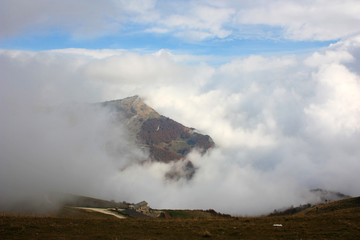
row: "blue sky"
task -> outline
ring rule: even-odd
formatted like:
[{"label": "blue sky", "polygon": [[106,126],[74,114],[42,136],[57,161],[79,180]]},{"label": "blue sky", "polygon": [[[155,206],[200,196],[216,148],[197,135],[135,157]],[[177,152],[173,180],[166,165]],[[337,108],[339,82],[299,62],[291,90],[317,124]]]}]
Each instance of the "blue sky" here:
[{"label": "blue sky", "polygon": [[274,40],[270,39],[212,39],[200,41],[195,41],[191,42],[168,35],[148,33],[132,34],[121,36],[108,36],[91,39],[85,39],[75,40],[69,35],[57,33],[42,35],[28,33],[18,36],[10,37],[2,41],[0,47],[4,49],[13,49],[38,51],[45,50],[69,48],[104,49],[126,49],[132,51],[145,53],[150,52],[154,52],[160,49],[168,49],[178,53],[184,53],[197,55],[232,56],[238,56],[254,54],[262,54],[266,55],[273,54],[288,54],[307,53],[319,48],[328,46],[330,44],[336,42],[336,40],[328,41],[317,41],[313,40],[303,41],[298,41],[283,39]]}]

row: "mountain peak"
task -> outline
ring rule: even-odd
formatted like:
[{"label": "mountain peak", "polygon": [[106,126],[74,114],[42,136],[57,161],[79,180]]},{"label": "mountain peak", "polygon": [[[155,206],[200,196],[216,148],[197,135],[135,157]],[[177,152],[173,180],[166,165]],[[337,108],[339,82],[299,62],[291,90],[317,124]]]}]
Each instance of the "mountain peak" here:
[{"label": "mountain peak", "polygon": [[103,106],[108,107],[122,115],[127,121],[127,125],[132,132],[136,135],[140,132],[143,121],[144,122],[150,118],[157,118],[161,116],[153,109],[147,105],[145,103],[138,95],[134,95],[136,96],[129,97],[122,99],[109,101],[102,103]]},{"label": "mountain peak", "polygon": [[105,102],[101,104],[106,107],[110,107],[113,111],[118,112],[122,119],[125,120],[128,127],[135,136],[138,144],[149,149],[151,158],[156,161],[166,162],[179,160],[184,158],[194,147],[204,153],[215,145],[210,136],[195,132],[193,128],[186,127],[179,123],[158,113],[152,108],[147,105],[138,95],[122,99]]}]

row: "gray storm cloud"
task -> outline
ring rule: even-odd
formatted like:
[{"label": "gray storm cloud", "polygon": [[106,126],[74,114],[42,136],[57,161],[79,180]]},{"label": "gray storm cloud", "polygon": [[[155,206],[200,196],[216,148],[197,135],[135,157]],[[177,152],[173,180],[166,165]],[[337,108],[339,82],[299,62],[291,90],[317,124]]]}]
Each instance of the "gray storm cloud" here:
[{"label": "gray storm cloud", "polygon": [[[181,57],[161,51],[155,54],[141,55],[129,52],[107,50],[105,56],[103,51],[71,50],[40,52],[2,51],[0,55],[1,67],[0,122],[1,138],[0,142],[1,162],[0,170],[1,202],[5,205],[30,193],[49,189],[83,194],[121,201],[148,201],[153,208],[210,208],[229,213],[245,215],[262,214],[277,208],[304,203],[315,199],[307,189],[322,188],[359,196],[359,140],[360,90],[359,63],[360,37],[351,37],[312,54],[301,56],[254,56],[239,58],[217,67],[201,64],[188,64],[180,59],[191,60],[191,56]],[[212,136],[218,147],[203,156],[193,151],[188,157],[199,169],[192,181],[169,182],[164,180],[164,175],[172,166],[160,163],[130,164],[147,157],[133,147],[123,126],[114,124],[111,113],[84,103],[90,103],[136,95],[142,95],[146,102],[160,113]]]}]

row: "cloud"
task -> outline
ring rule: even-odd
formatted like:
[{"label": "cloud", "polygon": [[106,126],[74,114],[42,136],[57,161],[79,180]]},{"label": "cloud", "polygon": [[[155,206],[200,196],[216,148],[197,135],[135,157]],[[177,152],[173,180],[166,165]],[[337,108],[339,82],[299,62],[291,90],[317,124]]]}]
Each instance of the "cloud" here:
[{"label": "cloud", "polygon": [[344,1],[332,1],[331,2],[321,0],[315,1],[281,1],[264,2],[245,8],[239,10],[237,20],[241,24],[262,24],[281,27],[284,29],[284,37],[289,39],[298,40],[330,40],[342,38],[359,32],[358,24],[360,20],[358,11],[359,7],[359,2],[354,0]]},{"label": "cloud", "polygon": [[115,49],[103,49],[99,50],[85,49],[73,48],[70,48],[66,49],[56,49],[48,51],[51,52],[69,55],[73,55],[77,56],[81,55],[84,57],[88,57],[98,59],[102,59],[106,58],[120,55],[124,54],[127,50],[119,49],[113,50]]},{"label": "cloud", "polygon": [[30,33],[44,35],[57,33],[69,35],[75,39],[84,39],[106,36],[122,36],[122,34],[135,34],[142,33],[168,34],[190,41],[201,41],[211,39],[259,38],[264,39],[289,39],[298,41],[317,40],[315,41],[335,40],[359,33],[359,2],[355,0],[329,1],[320,0],[314,1],[300,1],[296,0],[288,1],[279,0],[275,1],[243,1],[239,2],[227,1],[218,2],[205,0],[199,1],[158,1],[152,0],[122,1],[68,1],[53,1],[35,0],[30,3],[23,0],[10,1],[6,0],[0,2],[0,20],[3,24],[0,28],[1,38]]},{"label": "cloud", "polygon": [[[37,210],[44,210],[47,193],[70,193],[101,196],[109,186],[105,184],[108,178],[119,173],[119,169],[146,159],[147,155],[138,149],[130,139],[128,132],[121,124],[114,124],[115,120],[111,113],[99,107],[89,103],[80,103],[91,99],[84,100],[83,96],[95,93],[88,90],[93,87],[85,87],[73,72],[74,62],[68,58],[65,62],[59,54],[53,60],[47,53],[7,52],[1,52],[0,64],[8,70],[1,72],[0,109],[0,131],[2,136],[0,140],[0,206],[2,210],[21,206],[25,208],[29,205],[40,206]],[[81,97],[81,91],[87,92]],[[57,69],[60,64],[62,69]],[[70,79],[65,78],[70,75]]]},{"label": "cloud", "polygon": [[184,11],[180,14],[175,14],[168,16],[162,24],[169,29],[176,29],[176,35],[181,36],[186,39],[195,40],[201,40],[209,38],[225,38],[231,34],[231,30],[226,30],[223,25],[230,20],[234,10],[232,9],[220,8],[216,8],[208,6],[202,5],[196,5],[191,7],[187,14]]},{"label": "cloud", "polygon": [[[97,36],[100,34],[105,34],[119,28],[118,22],[109,23],[109,19],[115,19],[114,7],[109,0],[106,4],[101,4],[101,1],[93,1],[89,5],[87,1],[79,1],[75,2],[71,1],[47,1],[39,0],[31,2],[20,0],[14,1],[1,1],[1,22],[3,22],[0,32],[2,36],[10,36],[19,34],[28,31],[36,31],[45,34],[50,29],[57,31],[70,32],[74,37],[91,36]],[[121,16],[122,12],[116,12]]]},{"label": "cloud", "polygon": [[324,128],[324,131],[328,131],[336,133],[351,133],[359,131],[360,127],[357,120],[360,113],[360,105],[358,104],[360,96],[360,80],[359,76],[349,71],[344,65],[332,64],[321,69],[316,76],[319,80],[318,102],[312,104],[304,111],[315,119],[316,118],[320,128]]},{"label": "cloud", "polygon": [[[24,189],[29,185],[44,188],[55,186],[62,191],[77,191],[97,197],[135,202],[145,200],[154,208],[209,208],[233,214],[250,215],[266,213],[274,209],[315,200],[307,189],[320,188],[337,191],[352,195],[359,195],[358,158],[359,126],[356,120],[359,116],[360,80],[358,67],[360,47],[359,37],[355,36],[308,55],[296,56],[251,56],[234,59],[220,66],[212,66],[205,63],[195,64],[190,56],[179,56],[167,50],[151,54],[139,54],[127,51],[97,50],[63,50],[38,52],[0,51],[2,89],[0,96],[0,130],[5,138],[1,138],[0,189]],[[189,158],[199,170],[192,181],[169,182],[164,179],[164,174],[176,166],[159,163],[138,165],[130,164],[132,159],[140,159],[147,156],[132,147],[125,129],[121,125],[116,127],[113,123],[111,114],[76,103],[90,103],[130,96],[140,94],[148,104],[162,114],[212,136],[218,147],[203,156],[196,152],[190,153]],[[7,191],[4,196],[17,196]],[[3,197],[2,202],[9,202]],[[51,176],[53,180],[45,181]]]}]

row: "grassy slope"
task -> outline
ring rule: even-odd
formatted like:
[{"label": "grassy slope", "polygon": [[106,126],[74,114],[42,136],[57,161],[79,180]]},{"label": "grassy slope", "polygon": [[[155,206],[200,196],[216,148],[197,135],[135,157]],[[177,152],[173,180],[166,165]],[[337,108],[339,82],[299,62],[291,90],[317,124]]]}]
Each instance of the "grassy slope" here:
[{"label": "grassy slope", "polygon": [[[169,210],[178,218],[164,219],[126,219],[122,220],[93,213],[88,213],[77,210],[65,209],[58,216],[48,217],[15,216],[1,215],[0,220],[0,239],[159,239],[202,239],[206,238],[215,239],[360,239],[360,213],[359,198],[344,200],[318,206],[318,211],[310,209],[292,216],[244,217],[206,217],[204,211],[196,211],[192,213],[188,210]],[[282,224],[282,227],[273,227],[275,223]]]},{"label": "grassy slope", "polygon": [[332,202],[325,204],[321,204],[307,209],[297,214],[302,215],[311,215],[323,213],[333,213],[337,211],[339,212],[346,211],[350,210],[349,211],[353,210],[356,211],[360,206],[360,197],[356,197],[354,198],[350,198],[342,200]]}]

